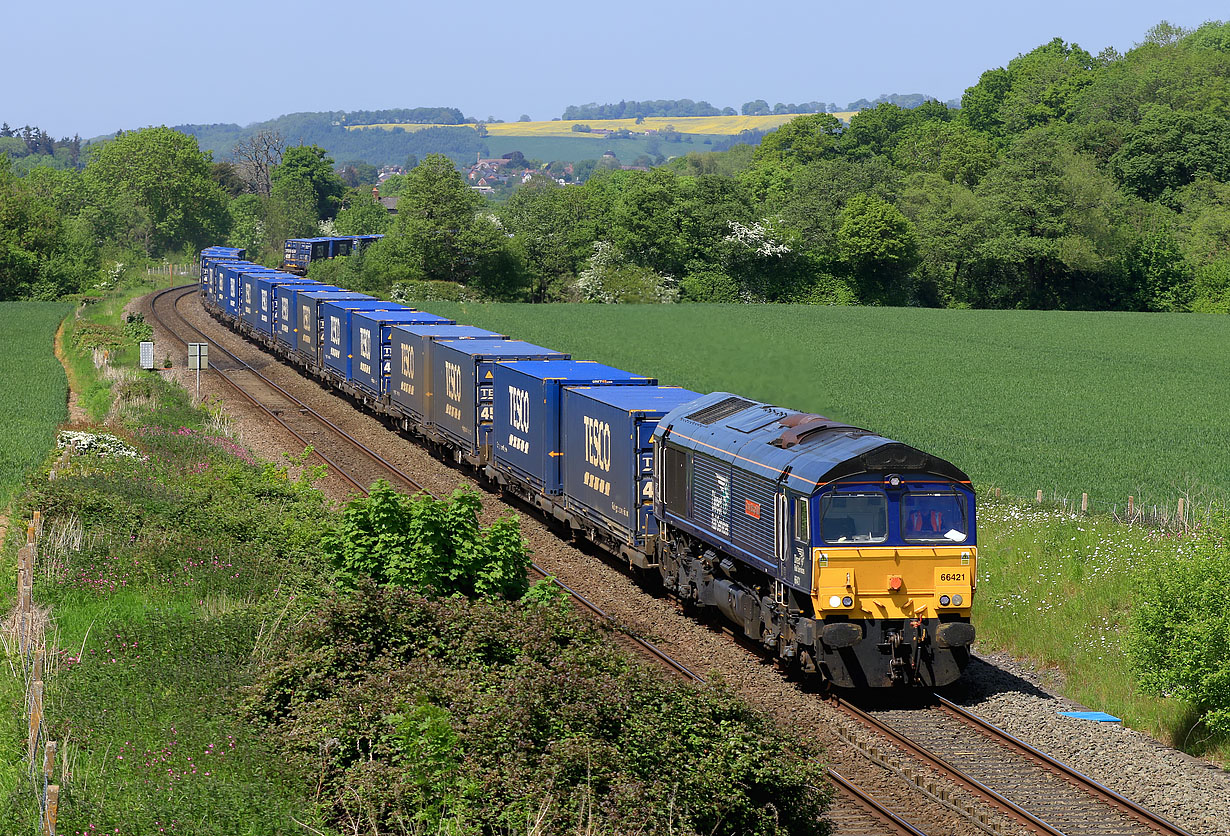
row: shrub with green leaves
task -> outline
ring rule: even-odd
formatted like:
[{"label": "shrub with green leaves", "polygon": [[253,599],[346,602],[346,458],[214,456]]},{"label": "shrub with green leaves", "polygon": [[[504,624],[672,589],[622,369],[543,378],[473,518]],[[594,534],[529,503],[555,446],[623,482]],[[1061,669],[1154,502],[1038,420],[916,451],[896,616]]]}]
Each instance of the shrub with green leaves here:
[{"label": "shrub with green leaves", "polygon": [[1202,721],[1212,732],[1230,736],[1230,614],[1230,518],[1222,517],[1200,535],[1192,548],[1176,550],[1174,558],[1151,566],[1137,577],[1138,600],[1133,611],[1129,647],[1143,687],[1153,692],[1186,700],[1202,711]]},{"label": "shrub with green leaves", "polygon": [[382,585],[402,586],[444,595],[458,592],[467,595],[502,595],[511,599],[519,598],[527,589],[528,552],[515,516],[506,514],[486,528],[477,521],[482,501],[473,489],[457,489],[448,500],[437,500],[423,492],[410,497],[397,492],[383,479],[372,486],[369,496],[353,498],[343,512],[339,526],[323,541],[324,550],[338,569],[343,581],[353,585],[366,575]]},{"label": "shrub with green leaves", "polygon": [[717,683],[702,688],[675,682],[629,658],[572,609],[487,598],[427,598],[410,590],[364,583],[351,593],[332,596],[274,651],[248,706],[295,771],[314,776],[327,821],[340,832],[483,834],[494,833],[774,836],[827,833],[822,817],[830,794],[818,745],[806,735],[784,731]]}]

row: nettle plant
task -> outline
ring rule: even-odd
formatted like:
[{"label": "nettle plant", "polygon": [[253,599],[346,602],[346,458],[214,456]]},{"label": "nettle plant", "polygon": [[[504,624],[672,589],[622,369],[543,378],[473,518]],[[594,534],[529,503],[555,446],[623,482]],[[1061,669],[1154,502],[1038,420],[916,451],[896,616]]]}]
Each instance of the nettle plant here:
[{"label": "nettle plant", "polygon": [[474,490],[457,489],[449,499],[438,500],[421,493],[414,496],[401,495],[382,479],[373,485],[369,496],[350,500],[336,529],[321,544],[346,585],[354,586],[366,575],[382,585],[405,587],[442,595],[460,593],[469,596],[499,595],[517,600],[527,591],[528,552],[515,516],[507,514],[485,528],[477,521],[482,502]]}]

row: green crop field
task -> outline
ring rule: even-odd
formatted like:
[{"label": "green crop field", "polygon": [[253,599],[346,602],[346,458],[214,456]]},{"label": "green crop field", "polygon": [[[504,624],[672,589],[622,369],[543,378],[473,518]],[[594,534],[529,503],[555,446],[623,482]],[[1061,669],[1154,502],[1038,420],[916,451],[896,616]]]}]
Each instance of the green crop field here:
[{"label": "green crop field", "polygon": [[729,391],[850,422],[948,458],[970,474],[978,488],[1000,487],[1010,494],[1033,498],[1035,491],[1076,502],[1088,491],[1093,510],[1123,509],[1130,494],[1138,504],[1171,507],[1185,494],[1189,507],[1230,500],[1230,386],[1230,318],[1192,315],[719,305],[621,306],[581,305],[461,305],[432,302],[424,306],[433,312],[541,344],[703,392]]},{"label": "green crop field", "polygon": [[29,468],[40,462],[53,445],[57,424],[65,420],[67,411],[67,382],[63,368],[54,356],[53,341],[56,328],[71,307],[65,303],[36,302],[32,303],[0,303],[0,512],[6,507],[13,491]]}]

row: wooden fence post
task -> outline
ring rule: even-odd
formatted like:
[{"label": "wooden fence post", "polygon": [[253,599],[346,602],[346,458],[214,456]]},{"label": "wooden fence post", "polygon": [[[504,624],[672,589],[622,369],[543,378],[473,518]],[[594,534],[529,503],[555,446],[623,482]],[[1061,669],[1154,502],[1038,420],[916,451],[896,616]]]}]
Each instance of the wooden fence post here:
[{"label": "wooden fence post", "polygon": [[1179,521],[1180,527],[1186,528],[1185,513],[1185,498],[1179,497],[1177,504],[1177,510],[1176,515]]},{"label": "wooden fence post", "polygon": [[47,788],[47,799],[43,822],[43,836],[56,836],[56,822],[58,814],[59,785],[49,785]]},{"label": "wooden fence post", "polygon": [[1129,522],[1132,520],[1134,513],[1134,497],[1131,495],[1128,496],[1127,514]]},{"label": "wooden fence post", "polygon": [[1082,515],[1088,513],[1088,493],[1082,493],[1081,508]]},{"label": "wooden fence post", "polygon": [[27,758],[31,765],[31,771],[34,771],[35,759],[42,725],[43,709],[43,683],[40,679],[32,683],[30,702],[29,731],[27,750]]},{"label": "wooden fence post", "polygon": [[1041,505],[1043,498],[1043,490],[1038,490],[1036,494],[1036,503]]},{"label": "wooden fence post", "polygon": [[57,741],[47,741],[44,747],[44,758],[43,771],[45,783],[50,783],[53,775]]}]

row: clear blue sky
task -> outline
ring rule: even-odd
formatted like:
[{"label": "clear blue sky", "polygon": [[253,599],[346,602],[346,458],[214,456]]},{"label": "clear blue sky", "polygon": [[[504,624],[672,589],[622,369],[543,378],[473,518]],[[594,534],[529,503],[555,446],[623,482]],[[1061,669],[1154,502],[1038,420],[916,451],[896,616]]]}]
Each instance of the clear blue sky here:
[{"label": "clear blue sky", "polygon": [[233,0],[202,3],[132,0],[110,3],[71,0],[62,4],[9,3],[0,35],[9,79],[0,93],[0,118],[13,126],[37,125],[53,134],[89,137],[148,125],[221,122],[251,123],[291,112],[452,105],[479,119],[556,118],[568,104],[687,97],[737,109],[747,100],[847,102],[884,93],[926,92],[942,99],[958,97],[981,73],[1058,36],[1096,53],[1108,45],[1125,52],[1162,18],[1187,27],[1230,16],[1225,2],[1165,2],[1042,0],[1002,4],[988,0],[928,4],[890,0],[867,4],[793,0],[730,3],[629,0],[605,3],[552,0],[445,2]]}]

